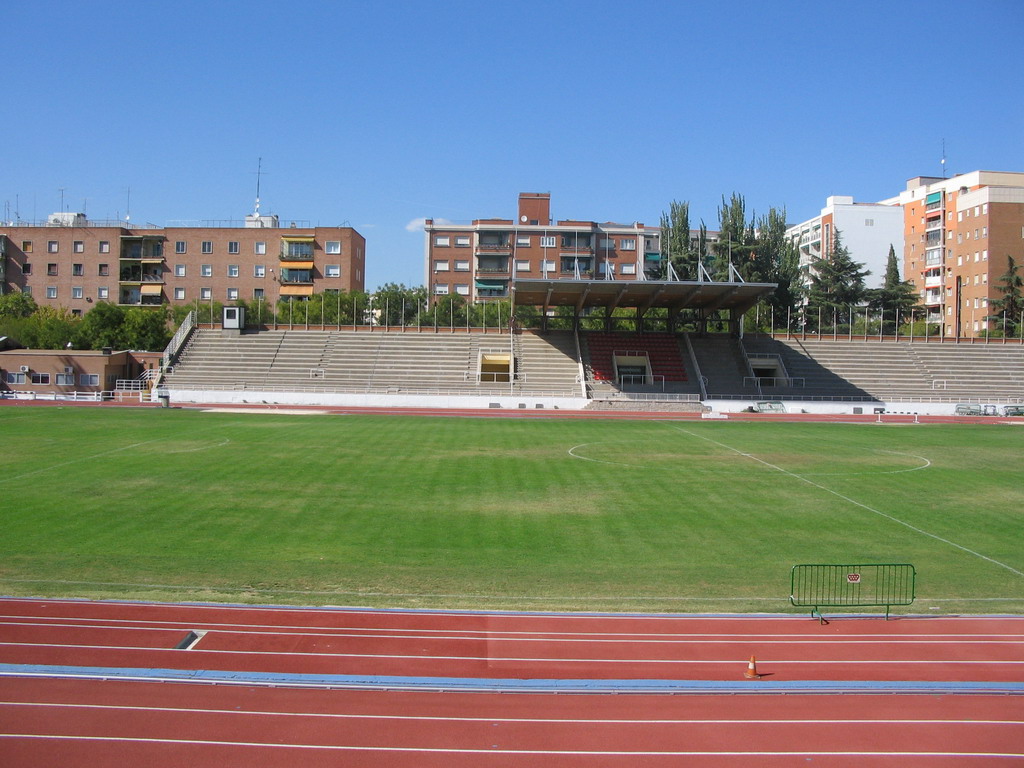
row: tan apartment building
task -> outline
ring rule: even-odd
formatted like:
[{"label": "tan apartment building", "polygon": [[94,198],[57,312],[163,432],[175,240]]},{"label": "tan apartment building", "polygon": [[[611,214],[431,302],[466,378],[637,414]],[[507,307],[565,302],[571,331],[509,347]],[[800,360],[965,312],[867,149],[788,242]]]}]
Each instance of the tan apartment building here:
[{"label": "tan apartment building", "polygon": [[660,229],[637,222],[631,224],[601,223],[584,220],[552,220],[550,193],[521,193],[519,197],[518,214],[515,219],[477,219],[465,225],[427,219],[425,223],[425,284],[433,297],[454,294],[472,302],[508,297],[512,281],[519,279],[643,280],[661,273]]},{"label": "tan apartment building", "polygon": [[84,314],[96,301],[107,301],[124,306],[187,304],[197,300],[232,304],[240,300],[276,302],[280,299],[303,299],[315,293],[364,291],[365,276],[365,239],[351,227],[281,226],[277,216],[251,214],[242,222],[206,223],[198,226],[142,227],[116,222],[89,221],[83,213],[56,213],[40,224],[15,222],[0,226],[0,293],[19,291],[30,293],[39,305],[68,307],[74,315]]},{"label": "tan apartment building", "polygon": [[911,179],[898,199],[904,218],[904,278],[914,282],[928,311],[930,322],[941,324],[942,334],[947,337],[979,337],[1000,329],[998,321],[989,320],[991,300],[1001,297],[999,278],[1007,272],[1009,255],[1020,265],[1024,260],[1024,173],[975,171],[950,178],[918,177]]}]

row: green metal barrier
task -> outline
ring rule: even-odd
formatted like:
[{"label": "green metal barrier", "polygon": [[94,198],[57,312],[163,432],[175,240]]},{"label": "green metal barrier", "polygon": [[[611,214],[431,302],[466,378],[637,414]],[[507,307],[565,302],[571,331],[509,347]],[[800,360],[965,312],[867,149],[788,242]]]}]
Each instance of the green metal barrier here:
[{"label": "green metal barrier", "polygon": [[861,564],[851,565],[829,564],[800,564],[792,567],[790,602],[795,606],[812,607],[811,615],[826,623],[819,608],[826,607],[852,607],[885,606],[887,620],[892,606],[910,605],[915,600],[915,584],[916,572],[912,564]]}]

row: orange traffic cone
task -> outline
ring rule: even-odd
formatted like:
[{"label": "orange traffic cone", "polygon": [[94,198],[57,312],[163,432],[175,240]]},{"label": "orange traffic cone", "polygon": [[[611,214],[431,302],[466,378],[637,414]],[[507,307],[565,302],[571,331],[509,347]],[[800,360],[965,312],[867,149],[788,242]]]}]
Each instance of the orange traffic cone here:
[{"label": "orange traffic cone", "polygon": [[747,679],[758,679],[762,676],[756,671],[756,660],[754,656],[751,656],[746,670],[743,676]]}]

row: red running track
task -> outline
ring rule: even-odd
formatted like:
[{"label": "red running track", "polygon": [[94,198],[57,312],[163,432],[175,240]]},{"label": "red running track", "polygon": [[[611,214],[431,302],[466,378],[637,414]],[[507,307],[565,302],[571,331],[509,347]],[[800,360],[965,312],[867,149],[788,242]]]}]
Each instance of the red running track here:
[{"label": "red running track", "polygon": [[[722,695],[718,694],[630,695],[343,690],[115,679],[65,679],[16,673],[0,678],[0,765],[13,767],[46,765],[257,766],[588,766],[743,765],[909,766],[1024,765],[1024,687],[1005,694],[903,693]],[[1024,617],[841,619],[823,627],[808,617],[616,616],[317,610],[70,601],[0,600],[0,664],[224,670],[305,674],[421,675],[430,677],[663,679],[741,681],[748,657],[757,654],[759,671],[772,681],[831,680],[1024,682]],[[191,650],[174,649],[191,630],[203,633]],[[749,681],[751,692],[763,690],[759,681]]]},{"label": "red running track", "polygon": [[698,765],[726,768],[745,766],[967,766],[1020,765],[1024,757],[1024,697],[940,695],[646,696],[497,694],[316,690],[116,681],[0,679],[0,753],[7,768],[54,766],[69,768],[120,765],[159,768],[244,766],[388,766],[392,768],[431,768],[561,766],[571,768]]},{"label": "red running track", "polygon": [[[0,600],[0,663],[15,664],[226,670],[296,674],[405,676],[462,678],[714,680],[739,680],[751,655],[758,659],[758,671],[776,681],[952,681],[1024,683],[1024,617],[949,617],[836,619],[824,627],[808,617],[723,617],[515,614],[298,609],[71,601]],[[188,651],[175,649],[191,630],[201,637]]]}]

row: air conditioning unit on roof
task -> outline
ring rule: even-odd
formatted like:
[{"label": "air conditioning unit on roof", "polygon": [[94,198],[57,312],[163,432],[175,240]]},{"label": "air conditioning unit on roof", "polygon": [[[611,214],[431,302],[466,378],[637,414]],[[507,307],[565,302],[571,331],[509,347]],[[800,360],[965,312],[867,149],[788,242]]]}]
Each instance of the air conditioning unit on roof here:
[{"label": "air conditioning unit on roof", "polygon": [[71,374],[74,372],[74,368],[70,366],[65,366],[64,369],[64,373],[67,374]]}]

